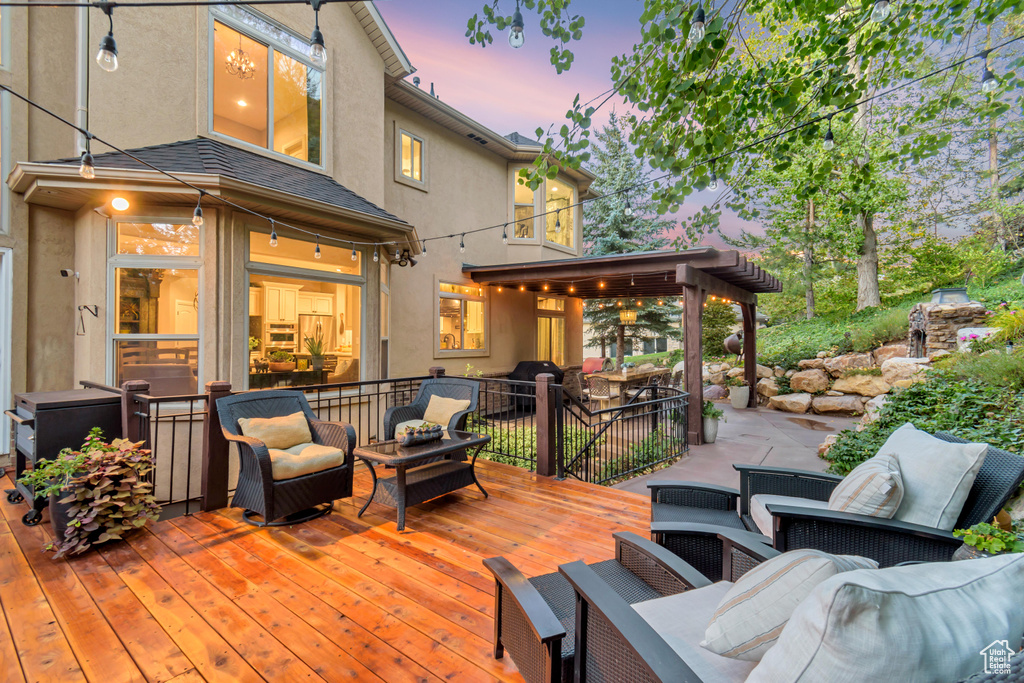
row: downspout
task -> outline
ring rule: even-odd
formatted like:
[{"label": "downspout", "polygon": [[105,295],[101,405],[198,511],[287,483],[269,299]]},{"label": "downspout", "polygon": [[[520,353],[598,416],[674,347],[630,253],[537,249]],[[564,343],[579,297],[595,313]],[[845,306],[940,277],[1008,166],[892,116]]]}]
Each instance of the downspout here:
[{"label": "downspout", "polygon": [[[89,43],[89,7],[78,7],[76,21],[77,54],[76,67],[76,96],[75,123],[79,128],[88,129],[88,111]],[[75,131],[76,155],[82,154],[85,150],[85,135]]]}]

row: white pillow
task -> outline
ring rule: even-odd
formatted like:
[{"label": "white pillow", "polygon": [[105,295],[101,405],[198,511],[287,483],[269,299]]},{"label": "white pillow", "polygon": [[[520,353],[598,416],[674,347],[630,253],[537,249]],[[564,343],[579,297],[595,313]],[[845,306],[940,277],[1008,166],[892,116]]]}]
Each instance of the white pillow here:
[{"label": "white pillow", "polygon": [[917,429],[909,422],[893,432],[877,454],[895,456],[902,477],[904,491],[903,500],[892,518],[900,521],[949,531],[953,529],[987,452],[988,445],[982,443],[960,444],[945,442]]},{"label": "white pillow", "polygon": [[818,584],[838,573],[859,569],[875,569],[878,565],[874,560],[855,556],[839,556],[812,549],[804,549],[784,553],[762,563],[748,572],[736,582],[719,603],[705,632],[705,639],[699,644],[704,648],[726,657],[757,662],[775,643],[794,610]]},{"label": "white pillow", "polygon": [[255,438],[263,442],[268,449],[286,449],[299,444],[308,443],[313,441],[306,415],[301,411],[289,415],[270,418],[239,418],[238,422],[241,431],[244,436]]},{"label": "white pillow", "polygon": [[794,612],[775,646],[769,650],[747,679],[747,683],[860,683],[868,681],[898,681],[902,683],[957,681],[983,670],[985,661],[980,652],[995,641],[1006,640],[1015,652],[1019,649],[1024,628],[1024,615],[1019,598],[1024,592],[1024,554],[1010,554],[989,558],[950,562],[927,563],[869,571],[845,572],[820,583]]},{"label": "white pillow", "polygon": [[852,470],[834,489],[828,501],[829,510],[883,518],[893,518],[904,496],[904,491],[901,473],[895,457],[890,454],[880,454],[862,463]]}]

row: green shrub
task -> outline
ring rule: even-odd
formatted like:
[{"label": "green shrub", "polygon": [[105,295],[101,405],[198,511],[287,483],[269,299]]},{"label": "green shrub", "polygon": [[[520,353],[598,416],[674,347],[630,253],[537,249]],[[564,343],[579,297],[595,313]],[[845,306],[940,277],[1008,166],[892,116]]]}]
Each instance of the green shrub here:
[{"label": "green shrub", "polygon": [[786,376],[779,377],[775,377],[775,381],[779,391],[779,395],[785,395],[794,393],[790,383],[791,378]]},{"label": "green shrub", "polygon": [[[480,458],[520,467],[535,468],[537,453],[537,440],[536,427],[508,427],[500,426],[492,421],[480,418],[477,414],[471,414],[467,421],[467,430],[471,432],[490,435],[493,439],[480,454]],[[590,431],[584,428],[567,424],[564,428],[563,443],[563,450],[566,460],[570,460],[589,442],[593,435]],[[606,439],[602,436],[593,443],[597,445],[603,444]]]},{"label": "green shrub", "polygon": [[624,471],[631,471],[629,478],[638,476],[659,462],[678,454],[680,455],[684,445],[683,440],[655,431],[649,434],[640,441],[629,445],[627,452],[623,455],[609,459],[602,468],[600,475],[601,480],[608,484],[614,483],[611,478]]},{"label": "green shrub", "polygon": [[702,320],[702,342],[704,359],[722,355],[724,351],[723,342],[732,333],[732,329],[736,324],[736,317],[735,313],[730,305],[718,300],[709,300],[704,308]]},{"label": "green shrub", "polygon": [[909,328],[909,308],[901,307],[882,311],[851,330],[851,338],[853,350],[862,353],[871,351],[878,347],[890,342],[907,340]]},{"label": "green shrub", "polygon": [[992,317],[990,323],[993,327],[998,327],[999,331],[996,337],[1001,341],[1012,341],[1024,338],[1024,305],[1019,304],[1012,306],[1001,304],[995,308],[996,312]]},{"label": "green shrub", "polygon": [[843,372],[843,377],[862,376],[882,376],[882,369],[875,367],[870,368],[853,368]]},{"label": "green shrub", "polygon": [[1024,391],[1024,353],[1019,351],[1012,354],[999,353],[982,356],[974,354],[954,354],[948,357],[943,365],[942,372],[950,377],[964,381],[981,383],[1004,388],[1012,392]]}]

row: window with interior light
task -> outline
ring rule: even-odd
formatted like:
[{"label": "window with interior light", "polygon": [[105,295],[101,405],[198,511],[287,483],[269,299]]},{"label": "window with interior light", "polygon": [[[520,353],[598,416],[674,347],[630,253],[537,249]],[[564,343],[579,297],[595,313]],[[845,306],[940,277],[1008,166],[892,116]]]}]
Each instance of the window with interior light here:
[{"label": "window with interior light", "polygon": [[565,364],[566,329],[565,312],[565,299],[552,297],[539,297],[537,299],[537,360],[548,360],[560,366]]},{"label": "window with interior light", "polygon": [[512,232],[508,235],[511,240],[537,241],[537,230],[544,237],[543,242],[572,250],[576,249],[576,187],[562,178],[543,180],[535,191],[528,186],[519,182],[518,169],[511,169],[511,188],[512,204],[510,217]]},{"label": "window with interior light", "polygon": [[309,44],[269,21],[238,6],[225,6],[212,13],[211,78],[211,128],[213,132],[316,165],[322,165],[322,100],[323,72],[312,65],[307,56]]},{"label": "window with interior light", "polygon": [[108,308],[111,333],[112,383],[118,386],[129,380],[144,380],[150,383],[150,395],[188,395],[198,393],[200,366],[198,354],[200,346],[200,284],[201,262],[199,247],[201,229],[189,223],[146,221],[118,221],[114,227],[114,252],[108,259],[112,300]]},{"label": "window with interior light", "polygon": [[448,282],[440,282],[439,286],[436,337],[438,341],[437,351],[442,355],[485,355],[487,351],[487,334],[486,297],[484,289],[474,284],[463,284]]},{"label": "window with interior light", "polygon": [[514,190],[514,225],[513,236],[518,239],[533,239],[535,235],[535,217],[536,212],[534,191],[526,185],[520,183],[516,179]]},{"label": "window with interior light", "polygon": [[559,179],[546,181],[545,186],[545,222],[546,226],[545,237],[546,241],[572,249],[575,247],[575,189]]},{"label": "window with interior light", "polygon": [[403,177],[418,182],[423,182],[423,140],[403,130],[400,130],[400,172]]}]

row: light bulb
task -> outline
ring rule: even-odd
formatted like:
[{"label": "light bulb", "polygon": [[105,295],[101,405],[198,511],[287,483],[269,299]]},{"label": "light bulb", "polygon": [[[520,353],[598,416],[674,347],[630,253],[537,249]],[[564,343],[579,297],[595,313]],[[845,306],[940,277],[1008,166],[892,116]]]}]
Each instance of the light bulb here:
[{"label": "light bulb", "polygon": [[561,227],[560,220],[558,215],[556,215],[556,219],[555,228],[556,233],[560,233],[562,228]]},{"label": "light bulb", "polygon": [[272,230],[272,231],[269,243],[271,247],[278,247],[278,240],[276,230]]},{"label": "light bulb", "polygon": [[193,225],[197,227],[201,227],[204,225],[204,221],[203,212],[201,206],[197,205],[197,207],[195,208],[192,220]]},{"label": "light bulb", "polygon": [[503,244],[508,245],[507,227],[503,227],[502,238]]},{"label": "light bulb", "polygon": [[823,146],[826,151],[834,150],[835,144],[833,134],[831,127],[826,133],[824,140]]},{"label": "light bulb", "polygon": [[373,256],[373,260],[375,263],[379,262],[379,255],[377,249],[375,248]]},{"label": "light bulb", "polygon": [[326,67],[327,59],[327,54],[322,33],[319,28],[315,28],[311,36],[311,42],[309,54],[310,59],[315,66],[322,69]]},{"label": "light bulb", "polygon": [[525,41],[523,16],[520,11],[517,3],[516,11],[514,12],[510,26],[508,41],[511,47],[518,49],[523,45]]},{"label": "light bulb", "polygon": [[627,196],[626,203],[624,212],[627,217],[630,217],[634,215],[634,212],[631,206],[629,198]]},{"label": "light bulb", "polygon": [[314,258],[317,259],[321,259],[322,257],[321,249],[319,243],[317,243],[315,249],[314,254]]},{"label": "light bulb", "polygon": [[130,204],[126,198],[122,197],[116,197],[110,202],[113,208],[118,211],[125,211],[129,208]]},{"label": "light bulb", "polygon": [[95,178],[95,173],[93,157],[89,151],[87,151],[82,154],[79,171],[80,176],[86,179],[91,180]]},{"label": "light bulb", "polygon": [[358,254],[353,244],[353,248],[351,254],[351,260],[353,261],[357,261],[358,259]]},{"label": "light bulb", "polygon": [[113,36],[112,31],[101,39],[96,57],[97,64],[105,71],[112,72],[117,71],[118,65],[116,41]]},{"label": "light bulb", "polygon": [[460,243],[459,248],[460,253],[465,253],[464,234],[460,239]]},{"label": "light bulb", "polygon": [[708,184],[708,189],[713,191],[718,189],[718,181],[716,173],[712,170],[710,180]]},{"label": "light bulb", "polygon": [[699,5],[691,21],[691,29],[689,35],[689,40],[694,44],[702,42],[705,36],[705,14],[702,6]]},{"label": "light bulb", "polygon": [[999,82],[994,73],[986,66],[983,70],[981,82],[981,88],[983,93],[988,94],[992,93],[997,90],[999,86]]},{"label": "light bulb", "polygon": [[421,253],[425,255],[427,252],[426,245],[426,241],[424,240],[423,239]]},{"label": "light bulb", "polygon": [[875,3],[871,13],[871,20],[876,23],[883,23],[889,18],[891,11],[889,0],[877,0]]}]

